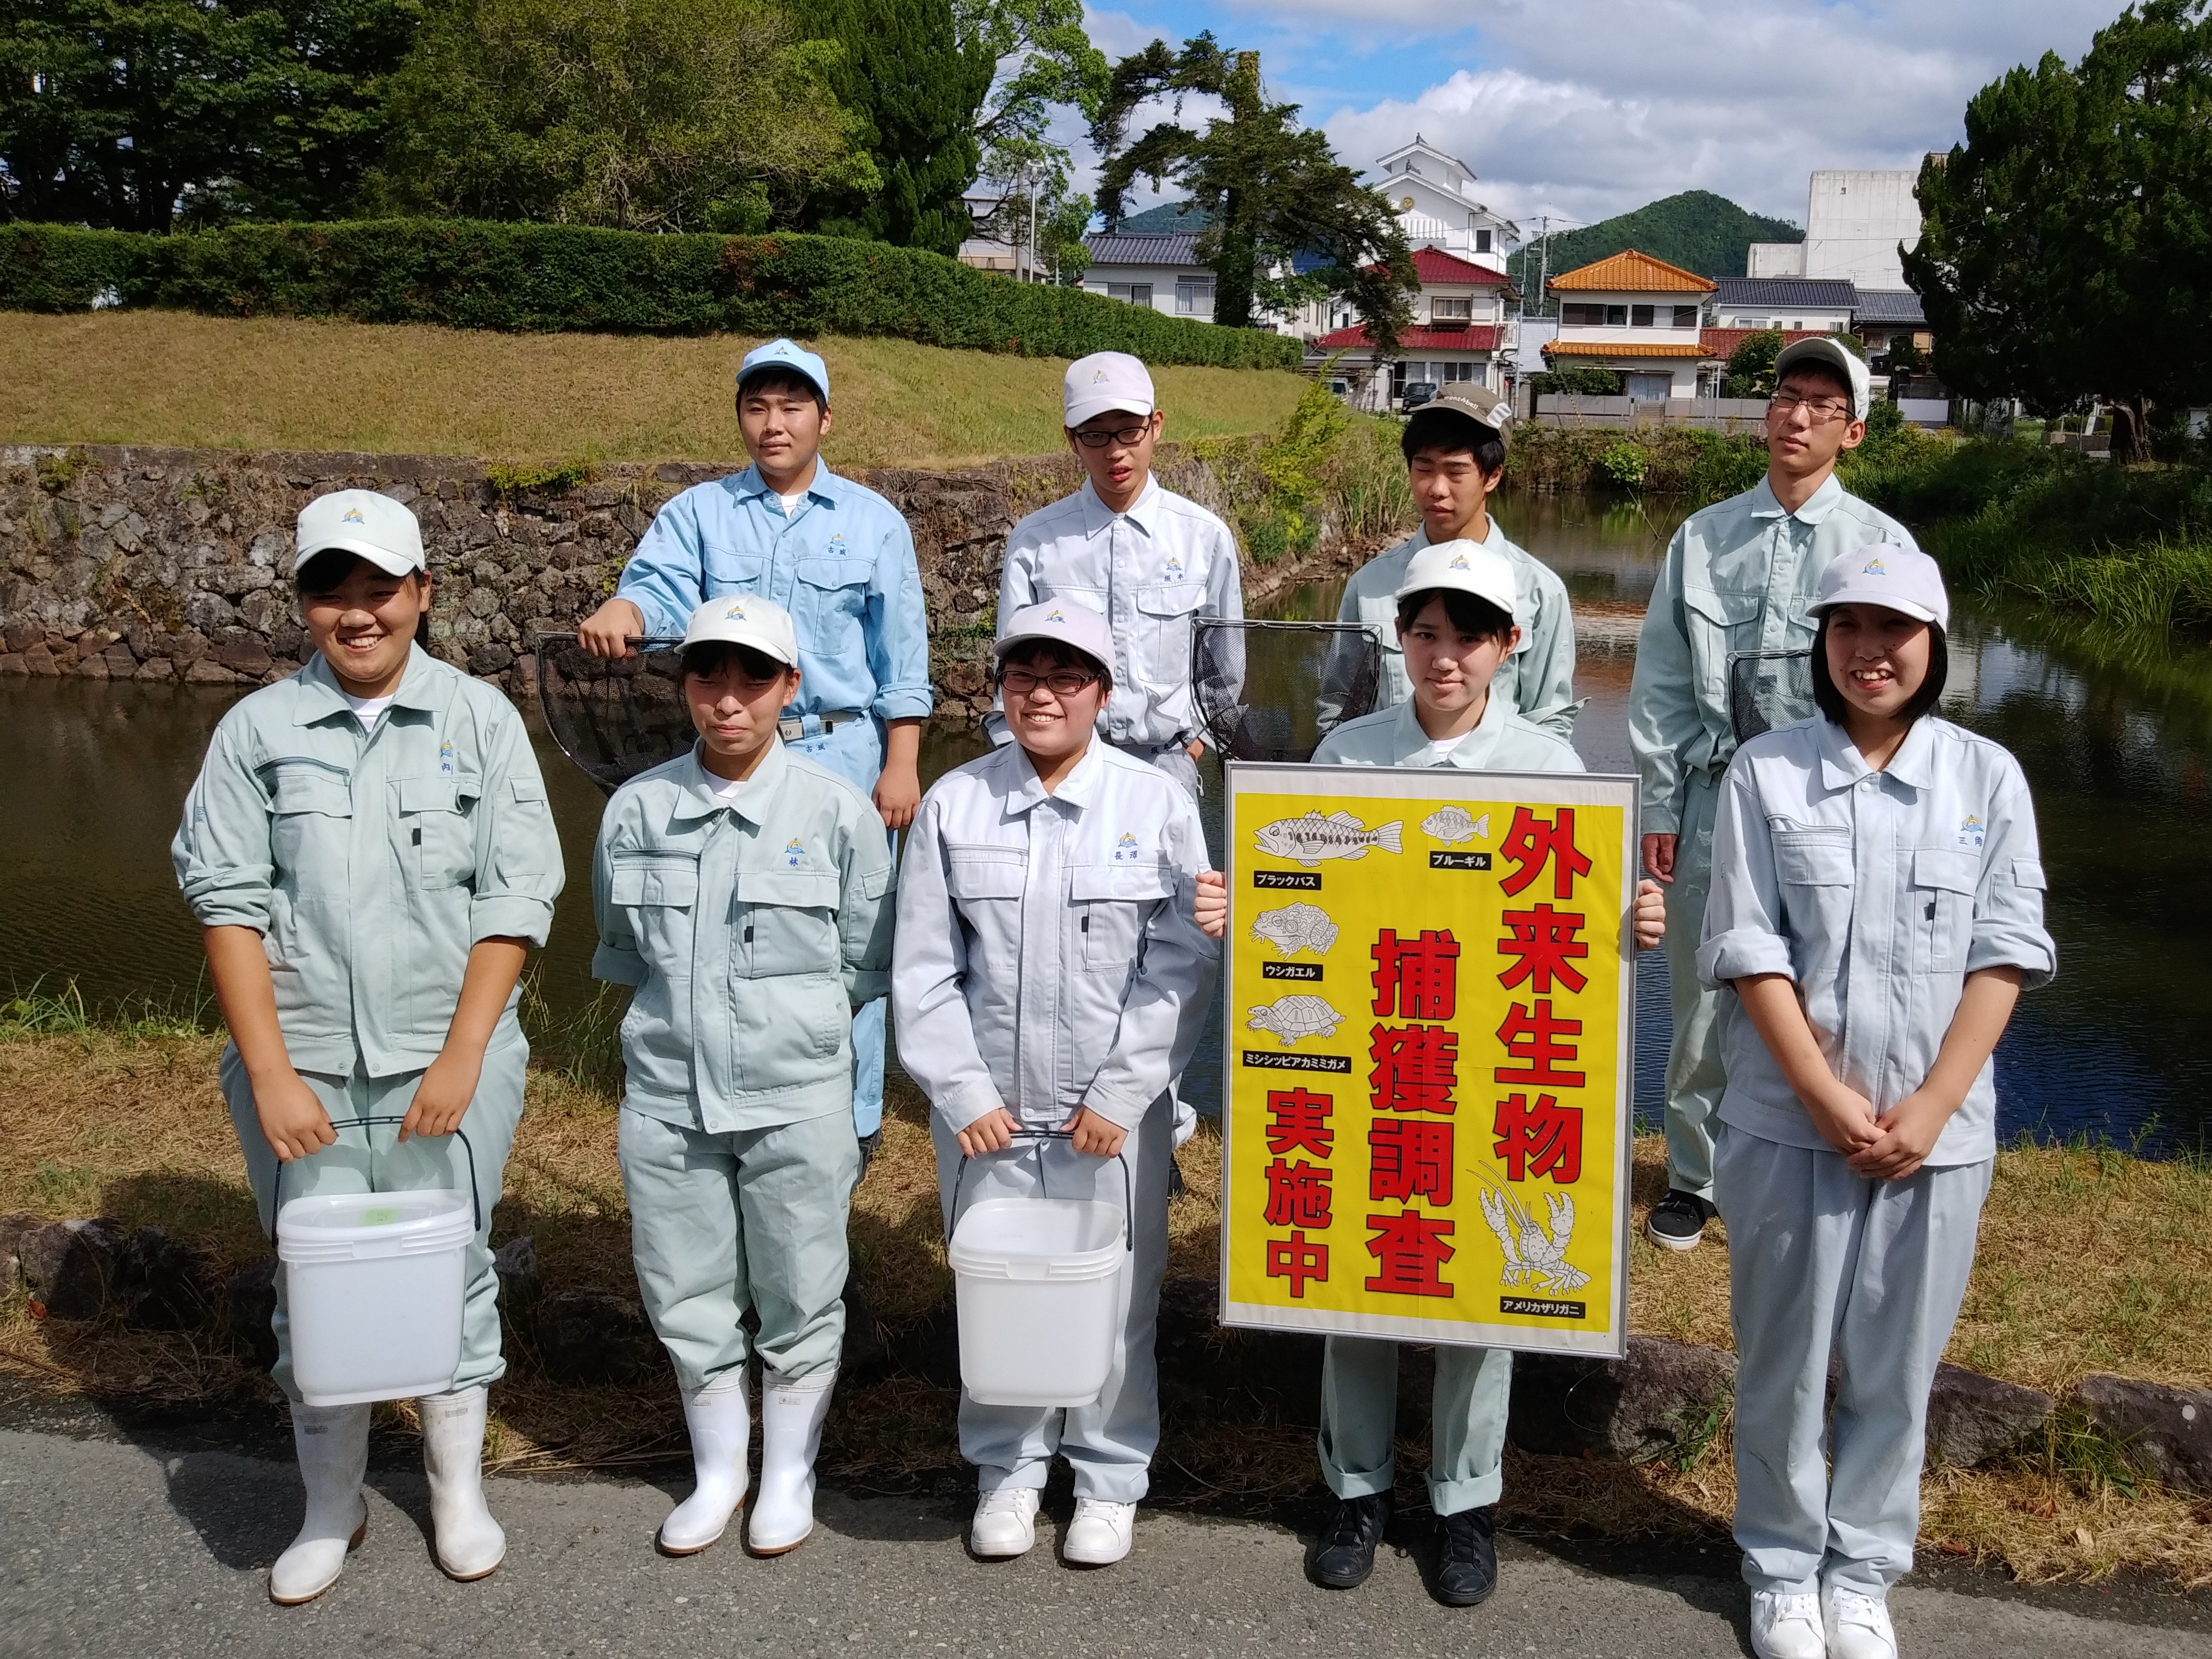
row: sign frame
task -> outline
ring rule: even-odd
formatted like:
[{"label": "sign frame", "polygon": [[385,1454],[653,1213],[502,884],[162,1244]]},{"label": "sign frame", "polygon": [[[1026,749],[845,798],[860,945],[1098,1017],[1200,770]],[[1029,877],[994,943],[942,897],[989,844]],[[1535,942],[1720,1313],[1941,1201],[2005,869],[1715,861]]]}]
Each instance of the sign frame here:
[{"label": "sign frame", "polygon": [[[1470,769],[1340,766],[1230,760],[1224,761],[1224,838],[1228,906],[1221,999],[1224,1066],[1218,1321],[1224,1326],[1620,1358],[1626,1354],[1632,1237],[1636,950],[1632,924],[1635,896],[1641,872],[1638,782],[1632,775],[1474,770]],[[1241,1050],[1252,1041],[1237,984],[1237,952],[1245,945],[1255,912],[1268,897],[1251,879],[1262,860],[1253,843],[1253,825],[1239,822],[1240,797],[1262,795],[1376,799],[1395,803],[1496,803],[1521,796],[1534,805],[1615,809],[1620,812],[1621,888],[1618,937],[1620,957],[1613,1105],[1613,1223],[1606,1240],[1611,1252],[1607,1329],[1597,1331],[1279,1306],[1237,1299],[1231,1265],[1236,1206],[1249,1203],[1250,1171],[1240,1180],[1236,1161]],[[1296,898],[1293,884],[1285,881],[1284,898]]]}]

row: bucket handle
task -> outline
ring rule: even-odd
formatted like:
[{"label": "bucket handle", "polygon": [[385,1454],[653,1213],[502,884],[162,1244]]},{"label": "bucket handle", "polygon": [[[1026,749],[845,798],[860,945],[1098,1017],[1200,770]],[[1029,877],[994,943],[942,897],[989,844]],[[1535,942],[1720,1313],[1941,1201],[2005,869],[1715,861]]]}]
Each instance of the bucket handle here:
[{"label": "bucket handle", "polygon": [[[1133,1254],[1133,1207],[1132,1180],[1125,1152],[1114,1155],[1120,1166],[1124,1183],[1125,1214],[1125,1250]],[[958,1214],[960,1189],[970,1158],[964,1152],[957,1174],[951,1205],[943,1239],[948,1248],[951,1241],[954,1220]],[[1066,1129],[1036,1129],[1018,1128],[1012,1132],[1013,1139],[1040,1142],[1049,1139],[1073,1141],[1073,1132]],[[1037,1156],[1040,1185],[1046,1188],[1045,1197],[1050,1197],[1041,1144],[1035,1148]]]},{"label": "bucket handle", "polygon": [[[459,1140],[467,1156],[470,1175],[470,1194],[476,1232],[483,1231],[483,1214],[473,1148],[464,1129],[457,1125],[453,1133]],[[404,1115],[380,1115],[331,1120],[334,1132],[356,1125],[398,1124],[404,1121]],[[282,1187],[284,1163],[280,1161],[272,1188],[270,1236],[274,1241],[277,1218],[283,1206]]]}]

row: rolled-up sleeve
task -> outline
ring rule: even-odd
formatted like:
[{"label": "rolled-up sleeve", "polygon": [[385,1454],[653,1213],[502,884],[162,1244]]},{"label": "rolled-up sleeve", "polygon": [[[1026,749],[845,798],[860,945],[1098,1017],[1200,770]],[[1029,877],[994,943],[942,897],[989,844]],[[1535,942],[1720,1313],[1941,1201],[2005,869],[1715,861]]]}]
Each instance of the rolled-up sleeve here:
[{"label": "rolled-up sleeve", "polygon": [[554,902],[564,884],[565,866],[544,781],[520,716],[502,702],[485,729],[485,783],[477,817],[477,884],[470,910],[471,945],[493,938],[516,938],[542,948],[550,933]]},{"label": "rolled-up sleeve", "polygon": [[845,981],[849,1000],[857,1006],[889,994],[895,915],[895,876],[888,842],[880,817],[865,807],[858,815],[845,844],[839,922]]},{"label": "rolled-up sleeve", "polygon": [[1795,976],[1789,942],[1782,929],[1783,911],[1771,837],[1747,764],[1732,764],[1717,800],[1712,852],[1711,886],[1705,913],[1703,938],[1696,959],[1699,981],[1717,988],[1741,977],[1771,974]]},{"label": "rolled-up sleeve", "polygon": [[605,807],[594,848],[592,874],[594,914],[597,938],[592,965],[594,978],[635,988],[644,983],[649,971],[630,927],[627,909],[611,902],[611,843],[618,833],[626,802],[619,793]]},{"label": "rolled-up sleeve", "polygon": [[269,926],[274,873],[270,794],[242,747],[240,722],[228,717],[217,728],[198,776],[188,795],[181,823],[171,847],[173,865],[185,901],[202,927],[240,926],[265,933]]},{"label": "rolled-up sleeve", "polygon": [[1005,1104],[977,1045],[963,984],[968,968],[964,938],[947,884],[938,801],[926,799],[908,834],[898,873],[890,996],[901,1062],[927,1095],[939,1119],[956,1133]]},{"label": "rolled-up sleeve", "polygon": [[927,717],[934,705],[929,668],[927,610],[911,531],[896,510],[884,510],[889,521],[881,535],[869,599],[872,617],[866,635],[871,669],[877,688],[871,711],[884,720]]},{"label": "rolled-up sleeve", "polygon": [[704,550],[692,490],[685,490],[663,505],[622,571],[616,594],[639,605],[647,636],[681,636],[692,613],[704,600]]},{"label": "rolled-up sleeve", "polygon": [[2056,976],[2056,950],[2045,925],[2044,896],[2047,885],[2041,860],[2032,799],[2023,776],[2008,756],[2008,773],[1987,818],[1988,841],[1976,896],[1972,933],[1966,964],[1966,972],[2008,965],[2024,970],[2024,988],[2037,989]]}]

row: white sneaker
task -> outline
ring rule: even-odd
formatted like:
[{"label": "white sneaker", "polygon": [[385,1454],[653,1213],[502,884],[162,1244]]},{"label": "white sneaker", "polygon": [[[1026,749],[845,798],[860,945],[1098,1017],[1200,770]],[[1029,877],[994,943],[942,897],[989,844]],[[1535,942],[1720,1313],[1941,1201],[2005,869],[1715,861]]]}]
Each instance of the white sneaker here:
[{"label": "white sneaker", "polygon": [[1815,1595],[1759,1591],[1753,1594],[1750,1627],[1752,1646],[1759,1659],[1825,1659],[1827,1650],[1823,1635],[1820,1600]]},{"label": "white sneaker", "polygon": [[1063,1559],[1073,1564],[1096,1566],[1109,1565],[1124,1559],[1132,1547],[1136,1504],[1085,1498],[1077,1499],[1075,1515],[1062,1544]]},{"label": "white sneaker", "polygon": [[1847,1587],[1831,1585],[1823,1592],[1821,1605],[1828,1659],[1897,1659],[1898,1646],[1885,1603]]},{"label": "white sneaker", "polygon": [[1035,1543],[1035,1521],[1042,1493],[1033,1487],[1006,1487],[981,1495],[970,1525],[969,1548],[976,1556],[989,1559],[1014,1558],[1026,1553]]}]

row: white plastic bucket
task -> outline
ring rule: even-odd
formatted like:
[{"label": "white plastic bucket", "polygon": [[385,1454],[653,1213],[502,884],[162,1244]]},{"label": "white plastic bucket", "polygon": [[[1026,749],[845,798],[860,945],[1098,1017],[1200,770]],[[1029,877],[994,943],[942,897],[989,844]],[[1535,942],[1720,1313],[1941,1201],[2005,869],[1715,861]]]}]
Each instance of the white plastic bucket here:
[{"label": "white plastic bucket", "polygon": [[975,1202],[962,1214],[947,1252],[956,1280],[962,1377],[969,1395],[983,1404],[1032,1407],[1079,1407],[1097,1401],[1109,1373],[1120,1333],[1121,1278],[1127,1259],[1124,1216],[1118,1206],[1097,1201],[1044,1199],[995,1199]]},{"label": "white plastic bucket", "polygon": [[277,1251],[285,1270],[291,1358],[295,1383],[310,1406],[333,1406],[411,1397],[447,1391],[459,1363],[467,1247],[475,1231],[471,1199],[462,1191],[429,1190],[303,1196],[285,1203],[277,1219]]}]

